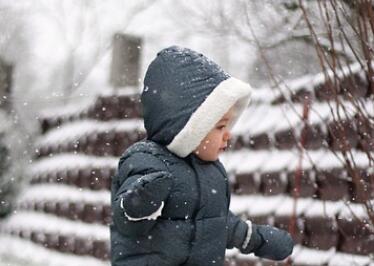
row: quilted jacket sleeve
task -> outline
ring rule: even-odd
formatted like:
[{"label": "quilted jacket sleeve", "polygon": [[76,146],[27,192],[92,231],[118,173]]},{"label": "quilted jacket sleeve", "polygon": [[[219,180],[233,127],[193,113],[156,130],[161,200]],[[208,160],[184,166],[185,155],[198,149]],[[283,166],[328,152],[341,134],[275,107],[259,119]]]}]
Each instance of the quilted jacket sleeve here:
[{"label": "quilted jacket sleeve", "polygon": [[151,154],[138,152],[120,160],[117,176],[112,188],[112,200],[113,222],[120,232],[126,235],[131,236],[144,235],[148,233],[155,223],[156,218],[161,215],[162,209],[167,199],[173,184],[173,179],[165,164],[158,158]]},{"label": "quilted jacket sleeve", "polygon": [[227,248],[230,249],[235,247],[236,248],[241,249],[242,246],[246,238],[247,234],[248,227],[247,223],[242,220],[230,211],[229,212],[227,220],[228,235]]}]

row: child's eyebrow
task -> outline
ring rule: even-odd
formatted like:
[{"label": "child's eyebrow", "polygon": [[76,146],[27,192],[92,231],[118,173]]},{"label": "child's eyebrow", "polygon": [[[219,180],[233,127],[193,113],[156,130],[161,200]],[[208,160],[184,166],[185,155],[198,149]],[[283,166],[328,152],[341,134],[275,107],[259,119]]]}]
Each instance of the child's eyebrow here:
[{"label": "child's eyebrow", "polygon": [[229,118],[224,118],[219,121],[220,122],[225,122],[229,120]]}]

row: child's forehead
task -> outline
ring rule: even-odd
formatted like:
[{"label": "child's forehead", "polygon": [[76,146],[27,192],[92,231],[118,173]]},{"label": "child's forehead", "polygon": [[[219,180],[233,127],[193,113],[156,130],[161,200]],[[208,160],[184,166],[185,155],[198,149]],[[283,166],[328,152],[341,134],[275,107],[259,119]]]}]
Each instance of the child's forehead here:
[{"label": "child's forehead", "polygon": [[224,123],[232,121],[234,118],[234,113],[232,112],[230,113],[226,113],[217,123],[217,124],[220,123]]}]

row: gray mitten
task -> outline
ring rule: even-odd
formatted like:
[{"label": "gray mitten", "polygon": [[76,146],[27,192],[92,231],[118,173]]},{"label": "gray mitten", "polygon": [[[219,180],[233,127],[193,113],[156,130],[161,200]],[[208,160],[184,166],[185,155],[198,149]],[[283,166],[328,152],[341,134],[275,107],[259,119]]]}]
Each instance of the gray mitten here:
[{"label": "gray mitten", "polygon": [[168,196],[172,186],[173,180],[170,173],[163,171],[152,173],[143,176],[139,178],[128,187],[126,191],[122,196],[122,206],[128,216],[135,218],[139,218],[143,217],[148,216],[153,213],[161,206],[161,202],[165,200]]},{"label": "gray mitten", "polygon": [[253,252],[256,256],[272,260],[283,260],[287,257],[292,254],[294,244],[292,239],[289,233],[287,232],[268,225],[260,225],[252,224],[252,232],[250,240],[248,244],[245,248],[241,250],[242,253],[247,254]]}]

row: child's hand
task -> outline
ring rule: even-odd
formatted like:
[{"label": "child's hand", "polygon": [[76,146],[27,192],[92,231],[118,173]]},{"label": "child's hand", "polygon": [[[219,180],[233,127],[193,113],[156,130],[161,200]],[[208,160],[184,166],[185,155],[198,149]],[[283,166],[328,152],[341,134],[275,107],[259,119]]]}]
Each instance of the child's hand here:
[{"label": "child's hand", "polygon": [[282,260],[291,255],[293,248],[294,244],[292,239],[289,233],[287,232],[268,225],[260,225],[252,224],[252,232],[250,241],[248,245],[242,252],[246,254],[253,252],[256,256],[263,258],[274,260]]},{"label": "child's hand", "polygon": [[125,212],[128,216],[136,219],[140,219],[143,217],[149,216],[160,208],[162,202],[166,199],[170,192],[173,181],[170,173],[163,171],[152,173],[142,176],[133,182],[122,196],[122,202],[121,206]]}]

